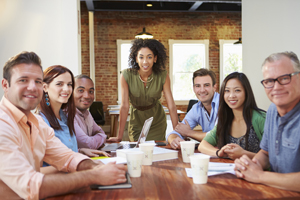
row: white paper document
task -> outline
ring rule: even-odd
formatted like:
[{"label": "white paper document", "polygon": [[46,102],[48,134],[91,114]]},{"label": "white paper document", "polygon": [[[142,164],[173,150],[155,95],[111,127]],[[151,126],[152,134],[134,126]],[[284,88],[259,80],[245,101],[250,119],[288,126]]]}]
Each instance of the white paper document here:
[{"label": "white paper document", "polygon": [[98,159],[105,164],[109,163],[110,162],[115,162],[116,160],[116,164],[126,164],[127,162],[126,158],[120,157],[112,157],[110,158]]},{"label": "white paper document", "polygon": [[[137,142],[123,141],[121,141],[120,144],[137,144]],[[155,141],[153,140],[149,140],[151,141],[145,141],[145,143],[153,143],[154,145]]]},{"label": "white paper document", "polygon": [[[235,171],[234,170],[235,164],[231,163],[227,163],[213,162],[209,162],[208,172],[208,176],[210,176],[222,174],[229,173],[235,175]],[[192,169],[190,168],[185,168],[186,172],[188,177],[192,178]]]},{"label": "white paper document", "polygon": [[234,169],[235,165],[234,163],[227,163],[213,162],[209,162],[209,165],[208,170],[211,171],[218,171],[222,172],[226,171],[230,171]]},{"label": "white paper document", "polygon": [[209,158],[219,158],[216,156],[212,156],[202,153],[194,153],[194,155],[206,155],[211,157]]}]

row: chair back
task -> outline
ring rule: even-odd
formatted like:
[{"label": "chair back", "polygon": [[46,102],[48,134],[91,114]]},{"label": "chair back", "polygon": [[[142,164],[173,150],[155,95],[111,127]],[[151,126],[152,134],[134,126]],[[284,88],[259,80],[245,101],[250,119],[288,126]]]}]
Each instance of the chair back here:
[{"label": "chair back", "polygon": [[193,105],[197,103],[199,101],[196,99],[190,99],[189,102],[186,113],[188,113],[190,109],[191,109]]},{"label": "chair back", "polygon": [[105,115],[103,109],[103,103],[100,101],[94,101],[90,107],[89,110],[94,119],[95,122],[99,125],[104,125],[105,123]]}]

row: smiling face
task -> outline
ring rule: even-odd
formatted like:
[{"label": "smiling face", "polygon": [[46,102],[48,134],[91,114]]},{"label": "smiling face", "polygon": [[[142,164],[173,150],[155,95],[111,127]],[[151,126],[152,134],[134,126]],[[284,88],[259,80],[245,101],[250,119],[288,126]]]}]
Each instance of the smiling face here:
[{"label": "smiling face", "polygon": [[[280,85],[276,80],[274,87],[269,89],[265,88],[265,91],[268,97],[277,107],[278,112],[282,116],[294,108],[295,105],[299,102],[300,98],[300,81],[299,74],[298,74],[291,77],[291,83],[284,85]],[[293,73],[295,70],[289,58],[283,55],[280,59],[273,62],[267,62],[263,67],[263,76],[265,80],[270,78],[275,79],[280,76]]]},{"label": "smiling face", "polygon": [[33,64],[28,64],[22,63],[24,64],[19,64],[13,67],[11,71],[11,78],[10,85],[6,79],[2,79],[2,87],[4,91],[6,98],[14,105],[22,111],[26,115],[38,105],[42,98],[43,92],[42,82],[43,78],[43,73],[40,66]]},{"label": "smiling face", "polygon": [[240,81],[239,80],[234,78],[235,79],[230,79],[226,84],[224,94],[224,99],[227,105],[232,109],[239,110],[243,110],[243,108],[245,100],[245,91]]},{"label": "smiling face", "polygon": [[138,52],[136,59],[136,61],[138,64],[140,68],[140,71],[143,73],[151,74],[152,73],[152,69],[153,65],[156,61],[157,60],[157,56],[154,56],[153,52],[148,48],[147,47],[145,48],[141,48]]},{"label": "smiling face", "polygon": [[93,82],[89,79],[85,78],[75,79],[75,85],[74,96],[75,106],[82,112],[86,111],[91,105],[93,103],[94,99],[94,86]]},{"label": "smiling face", "polygon": [[72,78],[70,73],[66,72],[62,74],[61,74],[52,80],[52,82],[48,84],[44,83],[44,91],[48,93],[50,101],[50,104],[53,106],[57,105],[60,106],[64,103],[67,103],[72,93]]},{"label": "smiling face", "polygon": [[194,82],[193,90],[198,99],[202,102],[203,105],[207,104],[211,104],[214,94],[214,93],[216,90],[216,84],[213,86],[212,78],[208,75],[204,76],[199,76],[195,77]]}]

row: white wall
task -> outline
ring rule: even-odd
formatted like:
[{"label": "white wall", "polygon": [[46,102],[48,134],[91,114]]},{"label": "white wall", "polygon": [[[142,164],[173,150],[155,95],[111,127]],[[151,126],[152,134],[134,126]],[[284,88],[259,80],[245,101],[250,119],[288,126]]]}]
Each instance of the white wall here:
[{"label": "white wall", "polygon": [[272,53],[286,51],[294,51],[300,58],[300,25],[299,21],[300,17],[300,11],[299,13],[300,4],[300,0],[242,0],[242,31],[243,53],[243,71],[247,76],[249,78],[254,91],[258,106],[266,110],[271,103],[267,97],[260,82],[263,78],[261,71],[261,65],[265,58]]},{"label": "white wall", "polygon": [[[81,59],[80,26],[78,27],[80,24],[80,4],[79,0],[9,0],[0,0],[0,69],[1,80],[3,74],[2,70],[5,62],[12,56],[22,51],[33,51],[39,55],[42,61],[43,70],[44,69],[52,65],[59,64],[68,67],[76,75],[81,72]],[[2,97],[3,93],[3,89],[0,89],[0,96]]]}]

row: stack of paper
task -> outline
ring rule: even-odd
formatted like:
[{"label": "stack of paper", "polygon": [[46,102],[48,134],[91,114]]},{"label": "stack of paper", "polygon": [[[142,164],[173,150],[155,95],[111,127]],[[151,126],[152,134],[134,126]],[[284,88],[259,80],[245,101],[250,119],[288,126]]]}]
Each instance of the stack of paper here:
[{"label": "stack of paper", "polygon": [[[173,159],[177,159],[178,157],[178,151],[174,150],[167,149],[158,147],[154,147],[153,154],[153,162],[158,161],[168,160]],[[126,152],[131,151],[140,151],[139,148],[135,148],[131,149],[121,149],[116,151],[117,157],[121,157],[126,158]]]},{"label": "stack of paper", "polygon": [[[234,170],[235,164],[231,163],[227,163],[213,162],[209,162],[208,172],[208,176],[218,175],[221,174],[230,173],[235,175],[235,171]],[[193,169],[189,168],[184,169],[186,170],[187,176],[192,178],[192,170]]]}]

